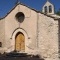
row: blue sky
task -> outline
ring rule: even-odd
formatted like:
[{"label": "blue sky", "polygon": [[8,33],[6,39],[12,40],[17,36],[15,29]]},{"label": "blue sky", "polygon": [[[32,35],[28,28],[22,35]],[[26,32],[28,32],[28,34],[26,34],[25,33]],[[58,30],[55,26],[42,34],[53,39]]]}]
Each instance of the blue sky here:
[{"label": "blue sky", "polygon": [[[5,14],[9,12],[7,11],[10,11],[12,9],[16,2],[16,0],[0,0],[0,17],[4,17],[2,16],[7,15]],[[41,10],[43,5],[44,5],[47,0],[20,0],[18,1],[22,1],[20,2],[28,6],[37,10]],[[56,12],[60,7],[60,0],[49,0],[53,5],[54,3],[55,9]]]}]

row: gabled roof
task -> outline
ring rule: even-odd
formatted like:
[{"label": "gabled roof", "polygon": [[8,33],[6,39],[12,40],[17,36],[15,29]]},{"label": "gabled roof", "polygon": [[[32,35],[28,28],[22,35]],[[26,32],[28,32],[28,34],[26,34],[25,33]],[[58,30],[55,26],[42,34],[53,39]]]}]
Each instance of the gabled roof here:
[{"label": "gabled roof", "polygon": [[54,5],[48,0],[47,0],[44,5],[49,4],[50,5]]},{"label": "gabled roof", "polygon": [[6,15],[4,17],[0,18],[1,21],[3,19],[10,14],[16,7],[16,6],[20,5],[19,4],[27,7],[32,10],[33,10],[38,13],[40,13],[48,17],[50,17],[57,20],[58,19],[60,19],[60,18],[52,17],[54,16],[47,15],[35,9],[25,5],[26,4],[21,3],[17,3]]}]

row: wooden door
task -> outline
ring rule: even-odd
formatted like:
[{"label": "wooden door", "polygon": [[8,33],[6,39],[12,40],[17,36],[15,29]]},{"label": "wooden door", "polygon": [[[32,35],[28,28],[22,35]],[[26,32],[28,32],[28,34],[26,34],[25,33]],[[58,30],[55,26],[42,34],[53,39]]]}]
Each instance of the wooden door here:
[{"label": "wooden door", "polygon": [[18,33],[16,37],[15,46],[16,51],[24,51],[25,49],[25,37],[22,33]]}]

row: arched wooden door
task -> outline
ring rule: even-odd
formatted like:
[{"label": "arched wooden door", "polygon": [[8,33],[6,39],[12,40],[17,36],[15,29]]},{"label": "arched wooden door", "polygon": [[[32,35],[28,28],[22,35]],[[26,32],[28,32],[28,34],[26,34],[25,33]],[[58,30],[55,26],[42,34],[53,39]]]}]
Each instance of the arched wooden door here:
[{"label": "arched wooden door", "polygon": [[25,37],[23,33],[19,32],[19,34],[18,32],[16,36],[15,40],[16,38],[15,43],[15,50],[18,51],[25,51]]}]

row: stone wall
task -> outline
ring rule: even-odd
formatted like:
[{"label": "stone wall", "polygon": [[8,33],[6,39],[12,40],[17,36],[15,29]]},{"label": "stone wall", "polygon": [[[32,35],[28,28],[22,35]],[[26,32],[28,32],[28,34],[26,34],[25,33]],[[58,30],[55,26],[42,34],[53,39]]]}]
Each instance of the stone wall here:
[{"label": "stone wall", "polygon": [[[39,24],[38,27],[38,32],[39,38],[38,36],[39,42],[39,49],[41,56],[45,57],[44,58],[48,60],[51,59],[53,60],[57,60],[58,56],[58,21],[56,21],[52,18],[46,16],[42,14],[39,14],[39,18],[38,23]],[[42,16],[43,16],[43,17],[42,18]]]},{"label": "stone wall", "polygon": [[5,20],[3,19],[1,20],[0,21],[0,42],[2,43],[2,47],[0,47],[0,51],[2,54],[3,50],[4,46],[5,48]]}]

